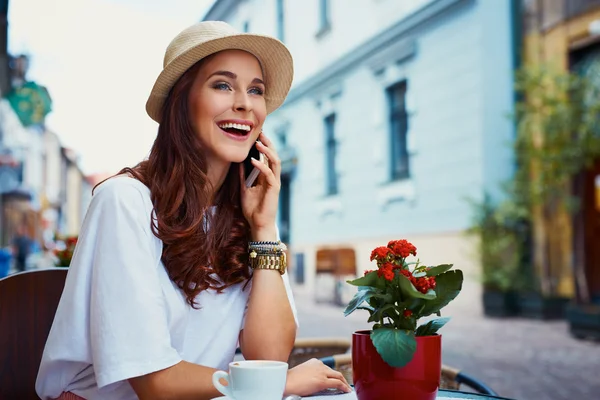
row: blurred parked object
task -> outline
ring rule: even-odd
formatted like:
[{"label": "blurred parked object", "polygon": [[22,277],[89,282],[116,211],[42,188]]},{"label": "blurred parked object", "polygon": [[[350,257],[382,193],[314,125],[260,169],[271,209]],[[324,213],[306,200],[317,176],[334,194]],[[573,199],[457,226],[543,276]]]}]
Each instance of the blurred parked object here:
[{"label": "blurred parked object", "polygon": [[[343,295],[343,291],[345,287],[344,282],[349,277],[354,277],[357,273],[355,249],[349,248],[341,247],[339,248],[323,248],[316,251],[316,283],[320,287],[314,292],[318,300],[330,301],[338,305],[344,305]],[[330,292],[328,288],[332,289]]]},{"label": "blurred parked object", "polygon": [[12,254],[10,250],[5,248],[0,248],[0,279],[5,277],[9,274],[12,258]]},{"label": "blurred parked object", "polygon": [[18,226],[16,234],[12,241],[13,249],[13,253],[15,261],[15,265],[17,272],[22,272],[26,270],[26,264],[28,258],[32,252],[33,248],[33,241],[27,233],[27,228],[23,225]]},{"label": "blurred parked object", "polygon": [[68,269],[52,269],[29,271],[12,275],[0,280],[0,339],[0,399],[39,400],[35,390],[35,382],[43,351],[63,289]]}]

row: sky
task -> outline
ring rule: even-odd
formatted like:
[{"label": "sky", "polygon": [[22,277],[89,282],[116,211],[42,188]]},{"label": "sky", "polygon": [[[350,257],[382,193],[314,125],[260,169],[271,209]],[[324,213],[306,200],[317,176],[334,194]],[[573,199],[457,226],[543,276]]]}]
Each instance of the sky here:
[{"label": "sky", "polygon": [[146,157],[156,135],[157,124],[148,117],[145,111],[145,103],[156,78],[161,71],[164,52],[173,37],[188,26],[202,19],[212,0],[9,0],[9,52],[14,55],[23,53],[30,56],[30,68],[27,78],[47,87],[53,100],[53,110],[47,117],[47,127],[58,135],[63,145],[74,150],[80,156],[80,166],[85,174],[113,173],[126,166],[133,166]]}]

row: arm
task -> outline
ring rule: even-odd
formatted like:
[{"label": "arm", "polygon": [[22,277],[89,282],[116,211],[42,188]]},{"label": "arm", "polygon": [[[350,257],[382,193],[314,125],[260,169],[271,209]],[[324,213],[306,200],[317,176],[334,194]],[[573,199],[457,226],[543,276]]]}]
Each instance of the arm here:
[{"label": "arm", "polygon": [[[266,359],[287,361],[293,346],[296,334],[296,324],[283,280],[279,272],[271,270],[255,270],[253,273],[251,293],[249,298],[245,324],[239,339],[243,355],[247,359]],[[280,186],[281,163],[272,143],[262,132],[256,145],[260,152],[266,155],[269,161],[269,165],[253,159],[252,164],[261,171],[257,185],[251,188],[245,188],[243,164],[240,164],[240,185],[243,213],[250,225],[252,240],[257,241],[276,241],[278,238],[276,226],[276,219]]]},{"label": "arm", "polygon": [[[296,323],[283,278],[277,270],[255,270],[252,280],[252,290],[249,298],[245,324],[239,339],[243,354],[246,359],[266,359],[287,361],[293,347],[296,335]],[[268,157],[270,167],[256,160],[252,160],[252,164],[261,171],[257,185],[251,188],[245,188],[243,164],[240,164],[240,188],[242,196],[242,208],[245,216],[250,225],[252,241],[275,241],[278,237],[275,223],[277,211],[280,185],[281,163],[269,139],[261,133],[257,149]],[[306,396],[330,387],[339,388],[347,392],[351,390],[341,373],[328,368],[320,361],[314,359],[288,370],[285,393]]]},{"label": "arm", "polygon": [[223,395],[212,385],[212,374],[217,370],[212,368],[206,367],[183,361],[173,366],[162,370],[145,375],[129,379],[131,386],[140,400],[161,400],[166,399],[197,400],[212,399]]},{"label": "arm", "polygon": [[[248,309],[244,328],[240,334],[240,346],[245,359],[263,359],[287,361],[293,347],[296,335],[296,324],[283,279],[278,271],[270,270],[254,270],[251,292],[248,303]],[[257,241],[275,241],[277,237],[275,226],[272,229],[253,233],[253,239]]]}]

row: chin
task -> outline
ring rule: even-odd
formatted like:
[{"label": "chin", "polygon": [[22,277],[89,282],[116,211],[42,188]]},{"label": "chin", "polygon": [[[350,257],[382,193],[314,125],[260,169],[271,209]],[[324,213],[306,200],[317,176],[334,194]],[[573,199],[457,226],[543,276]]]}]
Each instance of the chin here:
[{"label": "chin", "polygon": [[244,161],[247,157],[248,156],[248,152],[244,151],[232,151],[222,155],[222,159],[226,160],[227,162],[234,163],[240,163]]}]

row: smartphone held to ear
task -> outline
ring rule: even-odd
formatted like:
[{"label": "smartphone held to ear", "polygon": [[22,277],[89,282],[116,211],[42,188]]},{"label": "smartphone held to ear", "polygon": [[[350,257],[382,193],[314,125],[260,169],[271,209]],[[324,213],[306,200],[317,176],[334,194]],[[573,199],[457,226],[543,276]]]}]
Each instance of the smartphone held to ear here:
[{"label": "smartphone held to ear", "polygon": [[244,161],[245,180],[245,184],[248,188],[253,186],[260,173],[259,169],[253,166],[251,162],[251,158],[254,158],[262,163],[267,164],[267,160],[265,155],[259,152],[255,143],[251,149],[248,156]]}]

